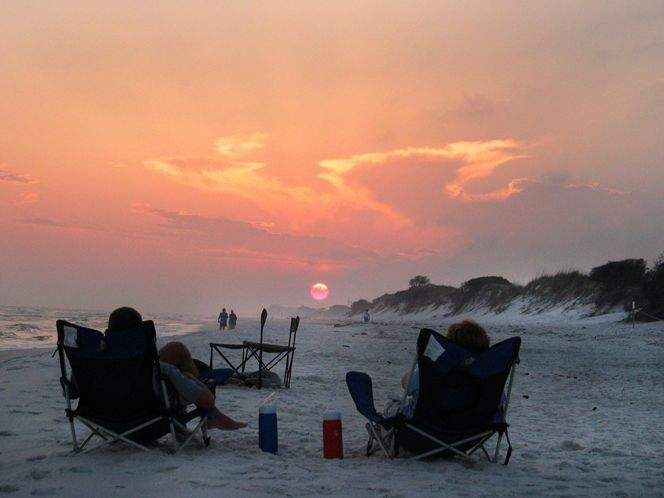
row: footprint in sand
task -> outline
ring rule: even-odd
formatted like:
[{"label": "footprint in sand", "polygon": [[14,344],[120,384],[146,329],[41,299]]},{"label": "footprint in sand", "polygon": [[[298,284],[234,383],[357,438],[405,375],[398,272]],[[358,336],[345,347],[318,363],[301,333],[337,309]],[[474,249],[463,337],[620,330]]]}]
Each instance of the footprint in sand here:
[{"label": "footprint in sand", "polygon": [[20,488],[16,486],[10,485],[0,485],[0,493],[13,493],[19,491]]},{"label": "footprint in sand", "polygon": [[212,482],[208,480],[203,481],[197,480],[188,480],[187,482],[193,486],[191,487],[198,488],[219,488],[224,487],[227,483],[219,482]]},{"label": "footprint in sand", "polygon": [[24,366],[15,366],[9,367],[5,370],[9,371],[13,371],[20,370],[28,368],[28,366],[26,365]]},{"label": "footprint in sand", "polygon": [[47,458],[47,456],[45,455],[36,455],[34,456],[33,456],[26,458],[26,461],[31,462],[43,460]]},{"label": "footprint in sand", "polygon": [[34,469],[30,472],[29,477],[35,480],[40,480],[46,478],[50,475],[50,471],[46,470]]},{"label": "footprint in sand", "polygon": [[5,437],[14,436],[15,434],[9,431],[8,431],[2,430],[4,431],[0,431],[0,437]]},{"label": "footprint in sand", "polygon": [[162,473],[168,473],[176,470],[180,467],[178,466],[166,466],[166,467],[156,470],[157,472]]},{"label": "footprint in sand", "polygon": [[93,472],[92,468],[88,467],[80,466],[75,466],[68,469],[69,472],[80,474],[88,474],[93,473]]},{"label": "footprint in sand", "polygon": [[30,495],[35,496],[52,496],[57,494],[58,488],[51,487],[49,488],[42,488],[34,489],[30,494]]},{"label": "footprint in sand", "polygon": [[569,451],[578,451],[584,449],[584,447],[574,441],[569,440],[565,440],[567,441],[562,442],[560,447],[564,450]]}]

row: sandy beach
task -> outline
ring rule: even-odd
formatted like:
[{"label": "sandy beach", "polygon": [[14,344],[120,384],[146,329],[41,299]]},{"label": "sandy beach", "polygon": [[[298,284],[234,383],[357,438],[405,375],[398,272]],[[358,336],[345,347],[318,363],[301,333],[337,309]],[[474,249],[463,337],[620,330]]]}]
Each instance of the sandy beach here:
[{"label": "sandy beach", "polygon": [[[594,495],[617,496],[662,496],[664,433],[659,422],[664,401],[664,325],[643,323],[634,328],[622,323],[596,323],[580,321],[563,325],[546,324],[488,325],[493,342],[518,334],[524,339],[510,415],[511,435],[515,450],[508,467],[477,460],[472,464],[442,459],[422,462],[363,456],[366,437],[363,418],[356,413],[343,379],[347,370],[363,370],[373,376],[376,402],[380,407],[391,393],[398,393],[400,376],[408,368],[420,324],[353,324],[341,327],[303,322],[299,333],[292,388],[275,392],[279,424],[279,455],[262,454],[257,445],[257,420],[260,403],[273,391],[224,386],[218,390],[218,404],[227,414],[250,423],[248,428],[234,432],[214,432],[211,446],[207,450],[194,444],[176,456],[165,452],[168,443],[164,438],[155,452],[145,453],[120,445],[87,455],[73,455],[58,381],[59,373],[52,347],[0,351],[0,398],[0,493],[15,496],[310,496],[321,495],[348,496],[571,496]],[[202,331],[180,337],[197,356],[207,361],[210,341],[256,340],[258,323],[243,319],[236,331],[221,333],[210,323]],[[329,461],[322,459],[321,414],[332,407],[342,411],[345,460]],[[268,321],[267,340],[286,341],[286,321]]]}]

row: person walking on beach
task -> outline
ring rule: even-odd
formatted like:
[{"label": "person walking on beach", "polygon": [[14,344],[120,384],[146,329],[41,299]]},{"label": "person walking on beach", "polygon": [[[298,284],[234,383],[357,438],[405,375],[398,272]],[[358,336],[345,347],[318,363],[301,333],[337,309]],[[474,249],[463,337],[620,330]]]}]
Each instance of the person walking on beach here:
[{"label": "person walking on beach", "polygon": [[363,318],[364,323],[366,323],[370,322],[371,318],[370,314],[368,309],[364,311]]},{"label": "person walking on beach", "polygon": [[218,317],[219,329],[221,330],[225,330],[227,326],[228,318],[228,314],[225,308],[224,307]]},{"label": "person walking on beach", "polygon": [[229,330],[231,330],[235,328],[237,323],[237,316],[232,309],[231,309],[228,320],[228,324]]}]

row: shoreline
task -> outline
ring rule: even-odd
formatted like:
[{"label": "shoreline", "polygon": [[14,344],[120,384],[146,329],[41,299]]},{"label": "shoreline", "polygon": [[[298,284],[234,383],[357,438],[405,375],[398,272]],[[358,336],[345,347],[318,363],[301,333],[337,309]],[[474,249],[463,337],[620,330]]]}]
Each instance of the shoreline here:
[{"label": "shoreline", "polygon": [[[452,323],[467,319],[473,320],[488,327],[504,326],[523,327],[534,327],[549,326],[579,328],[603,324],[607,325],[618,324],[632,325],[627,321],[629,314],[624,312],[576,318],[562,319],[552,316],[530,315],[511,315],[502,317],[498,315],[486,315],[469,313],[465,314],[438,318],[425,316],[418,318],[416,314],[392,315],[386,318],[379,315],[368,324],[390,327],[399,326],[439,329],[447,327]],[[160,325],[156,317],[157,338],[158,342],[162,338],[184,337],[204,333],[217,333],[224,334],[231,331],[218,332],[216,322],[204,320],[195,325],[196,329],[183,332],[168,331],[160,333]],[[302,318],[303,323],[319,326],[328,326],[335,329],[357,326],[367,326],[362,320],[352,316],[337,319],[317,318],[312,319]],[[0,345],[0,361],[5,352],[56,348],[56,341],[44,340],[42,345],[33,344],[22,347]],[[270,323],[285,323],[289,319],[280,317],[268,318],[268,329]],[[241,323],[258,325],[258,318],[244,317]],[[649,322],[637,322],[636,327],[647,324]]]}]

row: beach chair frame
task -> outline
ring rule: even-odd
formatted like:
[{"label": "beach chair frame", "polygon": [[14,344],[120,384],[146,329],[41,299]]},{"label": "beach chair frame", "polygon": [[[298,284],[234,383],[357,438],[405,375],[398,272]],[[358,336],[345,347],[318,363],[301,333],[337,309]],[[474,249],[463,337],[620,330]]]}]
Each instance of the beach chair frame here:
[{"label": "beach chair frame", "polygon": [[[115,443],[120,442],[144,451],[150,451],[151,448],[129,438],[134,433],[158,424],[167,423],[171,439],[171,452],[176,453],[183,449],[198,435],[203,446],[208,447],[211,439],[208,434],[207,423],[210,413],[197,409],[187,412],[183,415],[178,415],[176,408],[171,402],[169,394],[173,392],[168,386],[168,379],[160,370],[154,331],[154,325],[151,321],[143,322],[143,327],[150,338],[149,352],[153,357],[158,382],[162,392],[163,405],[159,413],[147,421],[123,431],[116,431],[100,423],[78,414],[71,401],[78,397],[72,395],[76,388],[73,382],[73,370],[67,356],[67,348],[65,342],[65,328],[80,330],[85,328],[62,320],[57,320],[56,325],[58,333],[57,351],[61,370],[61,383],[66,404],[65,413],[69,423],[73,449],[73,453],[87,453]],[[79,443],[75,422],[79,422],[90,430],[89,434]],[[192,430],[187,427],[187,423],[198,417],[198,421]],[[178,430],[186,437],[180,443],[176,434]],[[98,444],[87,446],[95,437],[101,440]]]}]

